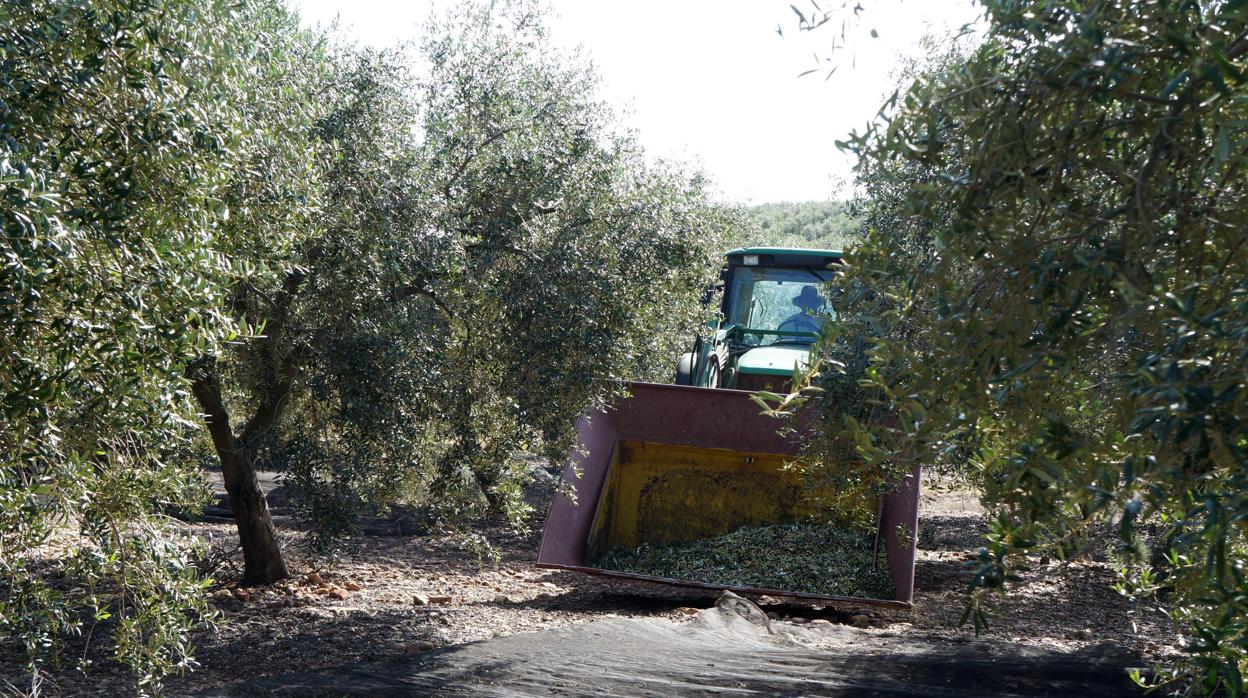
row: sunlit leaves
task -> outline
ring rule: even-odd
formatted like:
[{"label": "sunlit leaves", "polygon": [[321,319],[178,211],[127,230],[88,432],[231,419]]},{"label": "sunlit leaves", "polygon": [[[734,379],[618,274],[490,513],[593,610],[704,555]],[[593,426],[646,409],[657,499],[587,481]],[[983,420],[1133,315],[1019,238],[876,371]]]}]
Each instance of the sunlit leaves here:
[{"label": "sunlit leaves", "polygon": [[[616,396],[627,378],[665,379],[704,311],[698,300],[714,278],[732,217],[708,200],[703,178],[678,166],[649,162],[595,93],[596,75],[580,60],[547,47],[541,11],[531,3],[473,5],[434,25],[419,47],[429,73],[409,73],[400,54],[357,57],[338,80],[324,132],[336,155],[326,166],[323,211],[309,235],[309,274],[287,319],[288,337],[280,348],[300,366],[296,392],[269,454],[307,494],[302,505],[317,520],[324,544],[353,527],[355,515],[399,499],[423,507],[437,524],[462,524],[476,515],[501,511],[518,524],[527,514],[521,491],[532,475],[525,451],[560,458],[570,449],[577,415]],[[239,356],[240,397],[254,386],[249,367],[264,359],[248,350]]]},{"label": "sunlit leaves", "polygon": [[[237,333],[223,309],[235,268],[223,252],[228,249],[229,191],[249,150],[262,138],[253,108],[263,91],[257,84],[296,38],[294,22],[282,8],[262,2],[60,2],[6,3],[0,11],[0,259],[0,569],[0,628],[26,646],[32,664],[51,658],[65,637],[84,631],[84,621],[100,622],[89,641],[108,644],[149,691],[188,662],[187,630],[207,612],[199,595],[204,584],[187,564],[186,547],[161,525],[166,510],[196,506],[195,462],[185,457],[185,438],[195,417],[184,390],[184,362]],[[79,553],[68,560],[64,580],[79,592],[48,584],[50,544],[66,545],[67,534]]]},{"label": "sunlit leaves", "polygon": [[[865,360],[829,382],[855,380],[882,420],[859,420],[858,454],[883,464],[909,458],[974,479],[993,515],[991,532],[974,574],[977,590],[1008,586],[1011,572],[1037,551],[1063,559],[1085,552],[1098,531],[1116,530],[1124,568],[1121,588],[1139,599],[1164,584],[1196,688],[1238,691],[1247,625],[1243,575],[1248,432],[1242,394],[1248,357],[1248,250],[1246,246],[1243,70],[1248,17],[1239,3],[1079,2],[983,2],[990,26],[983,44],[920,69],[878,123],[846,144],[860,155],[867,231],[843,282],[842,331],[826,351],[844,358],[863,340]],[[976,618],[985,599],[978,590],[966,618]],[[923,420],[906,417],[916,400],[927,412]]]}]

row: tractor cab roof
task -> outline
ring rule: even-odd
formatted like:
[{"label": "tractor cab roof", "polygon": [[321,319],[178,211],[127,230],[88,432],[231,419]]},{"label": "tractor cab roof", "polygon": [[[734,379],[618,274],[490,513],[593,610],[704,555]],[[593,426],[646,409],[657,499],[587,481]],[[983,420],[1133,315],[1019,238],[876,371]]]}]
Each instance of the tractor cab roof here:
[{"label": "tractor cab roof", "polygon": [[726,255],[728,265],[771,267],[827,268],[832,265],[840,263],[843,257],[842,250],[768,247],[751,247],[731,250]]}]

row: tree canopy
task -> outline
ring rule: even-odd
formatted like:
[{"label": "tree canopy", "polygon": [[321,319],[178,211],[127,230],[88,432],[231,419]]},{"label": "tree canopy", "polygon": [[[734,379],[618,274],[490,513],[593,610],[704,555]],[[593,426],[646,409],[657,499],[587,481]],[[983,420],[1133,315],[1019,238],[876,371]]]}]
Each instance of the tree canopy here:
[{"label": "tree canopy", "polygon": [[[159,514],[167,507],[190,508],[199,491],[186,428],[196,418],[182,377],[187,356],[218,350],[241,330],[226,311],[226,293],[241,271],[226,230],[228,190],[266,134],[250,113],[250,106],[275,94],[266,55],[290,56],[315,50],[284,11],[263,3],[187,2],[152,3],[104,0],[87,3],[46,2],[6,3],[0,11],[0,213],[5,237],[0,242],[0,385],[0,629],[25,644],[32,664],[54,655],[64,639],[101,623],[111,628],[118,658],[148,682],[187,665],[187,630],[207,612],[200,597],[204,583],[187,564],[189,549],[174,539]],[[68,525],[78,534],[67,557],[51,554]]]},{"label": "tree canopy", "polygon": [[[565,457],[578,413],[617,394],[622,379],[662,375],[703,311],[697,300],[714,276],[719,252],[733,218],[708,200],[700,177],[672,165],[647,163],[637,144],[617,131],[611,111],[595,96],[593,71],[546,47],[541,13],[523,3],[503,9],[479,7],[432,27],[419,49],[430,70],[408,83],[395,55],[359,63],[351,83],[367,86],[330,117],[344,153],[327,178],[326,226],[310,239],[307,259],[294,260],[300,276],[285,320],[284,363],[295,371],[283,417],[269,436],[269,455],[283,464],[328,534],[349,529],[353,512],[399,499],[432,507],[443,521],[479,512],[525,513],[519,493],[530,472],[512,456],[527,449]],[[264,363],[263,353],[250,352],[244,361]]]},{"label": "tree canopy", "polygon": [[1187,662],[1161,672],[1182,671],[1193,689],[1242,694],[1246,633],[1245,530],[1248,452],[1244,390],[1248,351],[1248,223],[1245,219],[1244,73],[1248,23],[1242,2],[986,2],[984,40],[961,59],[939,61],[900,89],[884,118],[843,144],[861,157],[858,180],[866,198],[865,241],[855,247],[836,299],[842,323],[822,352],[827,429],[817,449],[848,443],[866,465],[853,478],[882,467],[906,470],[914,460],[967,477],[981,488],[991,524],[972,584],[977,590],[967,616],[981,623],[983,591],[1013,586],[1033,555],[1075,556],[1109,526],[1120,534],[1121,593],[1169,608]]},{"label": "tree canopy", "polygon": [[576,414],[617,394],[621,378],[658,376],[705,311],[697,301],[713,278],[734,214],[708,200],[701,174],[647,158],[595,94],[596,78],[584,62],[546,47],[541,7],[527,2],[476,4],[432,25],[417,49],[428,71],[415,71],[409,50],[365,51],[303,29],[277,0],[43,0],[0,8],[0,221],[0,352],[0,629],[24,644],[33,670],[55,659],[66,641],[106,642],[140,680],[140,691],[159,690],[161,677],[191,667],[190,629],[213,618],[201,595],[210,582],[193,566],[194,542],[181,539],[166,515],[194,509],[204,493],[203,463],[218,460],[239,528],[248,583],[272,581],[288,574],[255,473],[260,464],[284,467],[323,542],[351,528],[356,513],[400,500],[425,505],[444,526],[501,510],[519,521],[527,472],[513,457],[525,451],[567,452]]}]

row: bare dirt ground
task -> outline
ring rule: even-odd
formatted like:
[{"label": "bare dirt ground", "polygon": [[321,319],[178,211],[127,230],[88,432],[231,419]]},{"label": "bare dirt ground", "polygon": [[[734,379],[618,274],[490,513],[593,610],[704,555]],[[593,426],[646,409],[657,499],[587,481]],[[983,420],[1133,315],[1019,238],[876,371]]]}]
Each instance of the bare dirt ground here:
[{"label": "bare dirt ground", "polygon": [[[217,629],[203,628],[194,636],[198,669],[167,683],[170,694],[187,694],[249,678],[393,658],[451,645],[616,617],[661,617],[684,621],[715,602],[716,594],[534,568],[542,518],[538,516],[529,532],[516,532],[497,524],[478,529],[501,554],[497,563],[481,559],[457,540],[409,536],[361,536],[350,541],[332,567],[300,554],[299,530],[279,524],[294,579],[266,588],[244,590],[233,587],[227,565],[220,574],[223,583],[212,592],[212,603],[224,617]],[[1039,565],[1027,574],[1025,584],[990,602],[992,627],[982,646],[986,652],[1018,645],[1071,651],[1107,642],[1120,644],[1150,661],[1173,653],[1170,623],[1157,609],[1135,606],[1112,590],[1113,569],[1104,562],[1082,562],[1068,565]],[[844,605],[824,606],[766,598],[755,599],[782,622],[827,628],[830,639],[837,624],[852,624],[872,632],[943,638],[952,643],[975,641],[974,630],[957,625],[966,599],[967,563],[977,548],[983,517],[972,494],[964,492],[927,492],[923,499],[913,612]],[[45,695],[123,695],[134,691],[118,668],[88,678],[69,670],[51,675],[43,687]],[[28,686],[16,661],[15,648],[0,639],[0,685]],[[187,529],[231,547],[235,533],[228,523],[185,523]]]}]

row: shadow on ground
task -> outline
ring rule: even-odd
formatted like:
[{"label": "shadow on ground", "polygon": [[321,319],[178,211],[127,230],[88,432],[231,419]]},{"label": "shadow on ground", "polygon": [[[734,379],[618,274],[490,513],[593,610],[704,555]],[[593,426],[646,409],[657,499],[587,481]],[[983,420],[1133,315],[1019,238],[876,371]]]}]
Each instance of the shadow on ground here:
[{"label": "shadow on ground", "polygon": [[692,622],[681,624],[659,619],[616,619],[451,647],[384,662],[351,665],[325,671],[279,675],[203,692],[201,696],[317,696],[560,695],[577,696],[602,695],[698,696],[731,694],[749,696],[964,696],[971,698],[1008,695],[1109,697],[1142,695],[1126,675],[1127,667],[1139,665],[1137,658],[1114,646],[1096,647],[1076,653],[996,648],[992,653],[980,643],[948,643],[935,638],[904,637],[841,627],[834,637],[797,628],[776,632],[762,619],[749,620],[726,606],[703,610]]}]

